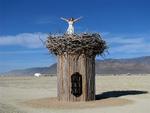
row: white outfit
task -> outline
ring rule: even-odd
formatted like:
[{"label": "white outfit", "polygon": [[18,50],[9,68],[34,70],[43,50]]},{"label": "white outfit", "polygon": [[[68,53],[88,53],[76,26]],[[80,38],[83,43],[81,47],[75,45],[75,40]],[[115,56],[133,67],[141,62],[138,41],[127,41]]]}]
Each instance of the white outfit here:
[{"label": "white outfit", "polygon": [[72,21],[68,21],[69,27],[68,25],[67,34],[74,34],[74,27],[73,26],[74,22]]}]

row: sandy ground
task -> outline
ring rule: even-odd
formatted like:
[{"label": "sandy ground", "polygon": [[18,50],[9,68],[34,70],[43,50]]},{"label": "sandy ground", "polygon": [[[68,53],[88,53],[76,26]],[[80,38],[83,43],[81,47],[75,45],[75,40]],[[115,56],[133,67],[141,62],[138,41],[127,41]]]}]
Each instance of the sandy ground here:
[{"label": "sandy ground", "polygon": [[41,77],[37,78],[33,77],[0,77],[0,113],[122,113],[120,112],[127,113],[149,113],[150,111],[150,75],[148,76],[138,76],[134,75],[136,76],[100,76],[96,77],[96,89],[97,97],[96,95],[97,100],[96,101],[86,102],[77,102],[73,103],[63,102],[58,102],[56,98],[57,93],[56,86],[56,82],[57,78],[55,77]]}]

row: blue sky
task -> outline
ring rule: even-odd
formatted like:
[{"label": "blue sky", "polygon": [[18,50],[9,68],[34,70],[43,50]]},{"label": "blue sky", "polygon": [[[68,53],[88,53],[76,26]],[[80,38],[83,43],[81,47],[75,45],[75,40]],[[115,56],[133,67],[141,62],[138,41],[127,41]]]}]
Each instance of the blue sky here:
[{"label": "blue sky", "polygon": [[0,72],[5,72],[14,69],[20,69],[32,67],[36,67],[49,66],[56,62],[56,57],[52,55],[49,55],[48,50],[44,46],[39,39],[39,37],[45,41],[48,32],[55,33],[65,32],[68,25],[61,20],[60,21],[60,17],[76,17],[83,16],[83,19],[79,22],[75,24],[75,30],[77,33],[84,32],[99,32],[103,38],[103,39],[107,41],[109,48],[109,53],[111,54],[106,54],[105,58],[128,58],[144,56],[150,56],[150,1],[148,0],[73,0],[75,1],[69,0],[0,0]]}]

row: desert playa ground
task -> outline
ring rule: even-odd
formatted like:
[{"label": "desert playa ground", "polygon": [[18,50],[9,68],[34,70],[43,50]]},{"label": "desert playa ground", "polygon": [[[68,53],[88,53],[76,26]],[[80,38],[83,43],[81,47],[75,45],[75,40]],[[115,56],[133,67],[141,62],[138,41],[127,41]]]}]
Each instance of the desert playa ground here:
[{"label": "desert playa ground", "polygon": [[97,76],[96,79],[96,99],[95,101],[85,102],[77,102],[73,103],[63,102],[58,102],[56,98],[57,92],[56,86],[56,82],[57,78],[55,77],[38,77],[40,78],[32,77],[0,77],[0,113],[149,113],[150,111],[150,75],[146,75],[142,76],[132,75],[134,76]]}]

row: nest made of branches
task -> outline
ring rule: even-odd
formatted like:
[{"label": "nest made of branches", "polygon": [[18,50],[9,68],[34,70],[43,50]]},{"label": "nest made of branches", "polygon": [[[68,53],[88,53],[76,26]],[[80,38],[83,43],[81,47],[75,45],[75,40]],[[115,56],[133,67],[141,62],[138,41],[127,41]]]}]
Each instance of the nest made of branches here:
[{"label": "nest made of branches", "polygon": [[91,34],[87,33],[85,34],[76,34],[70,35],[66,34],[62,35],[49,35],[46,41],[46,46],[50,52],[56,55],[61,55],[65,53],[69,54],[73,54],[73,55],[77,54],[81,55],[79,54],[86,54],[84,55],[89,56],[102,55],[107,48],[106,42],[103,40],[102,39],[98,33],[93,33]]}]

